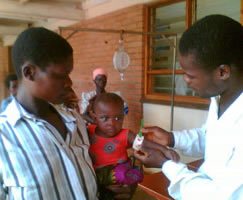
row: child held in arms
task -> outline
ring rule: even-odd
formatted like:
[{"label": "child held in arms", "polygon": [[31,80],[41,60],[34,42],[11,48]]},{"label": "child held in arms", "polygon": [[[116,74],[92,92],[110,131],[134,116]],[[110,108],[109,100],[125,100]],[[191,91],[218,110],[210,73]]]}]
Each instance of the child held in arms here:
[{"label": "child held in arms", "polygon": [[[131,161],[128,157],[127,153],[127,149],[132,146],[136,136],[133,132],[128,129],[123,129],[124,111],[124,102],[121,97],[113,93],[102,93],[95,98],[93,106],[93,111],[92,116],[95,123],[88,127],[91,145],[90,148],[90,153],[93,163],[94,168],[96,172],[100,196],[99,199],[113,199],[112,194],[105,189],[107,185],[118,183],[119,184],[133,184],[139,182],[143,179],[143,175],[139,170],[132,167]],[[144,139],[142,146],[155,149],[162,152],[167,158],[176,161],[180,160],[178,154],[174,151],[151,141]]]}]

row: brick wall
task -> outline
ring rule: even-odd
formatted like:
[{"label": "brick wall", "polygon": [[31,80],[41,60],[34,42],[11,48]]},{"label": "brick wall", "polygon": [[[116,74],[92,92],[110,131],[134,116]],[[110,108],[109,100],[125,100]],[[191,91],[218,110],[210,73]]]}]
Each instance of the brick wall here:
[{"label": "brick wall", "polygon": [[[108,72],[107,91],[119,91],[121,95],[125,100],[129,108],[129,113],[125,118],[124,127],[129,128],[134,131],[138,131],[140,125],[140,121],[142,117],[142,104],[139,102],[142,96],[143,86],[143,50],[144,44],[142,35],[124,34],[124,45],[126,52],[130,55],[131,62],[128,68],[124,74],[124,81],[121,81],[119,72],[114,69],[112,62],[113,56],[118,47],[118,41],[121,34],[93,32],[78,32],[68,39],[74,50],[74,69],[71,75],[73,82],[73,86],[77,94],[80,95],[83,90],[85,92],[96,89],[92,80],[92,71],[94,68],[101,67],[105,68]],[[108,29],[143,31],[143,5],[138,5],[127,8],[95,18],[78,23],[74,27]],[[72,33],[71,31],[63,31],[62,35],[65,37]]]}]

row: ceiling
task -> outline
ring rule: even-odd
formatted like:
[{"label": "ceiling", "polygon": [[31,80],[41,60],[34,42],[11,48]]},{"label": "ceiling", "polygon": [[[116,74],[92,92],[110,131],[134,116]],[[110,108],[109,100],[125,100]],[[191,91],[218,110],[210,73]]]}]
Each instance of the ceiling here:
[{"label": "ceiling", "polygon": [[51,29],[55,29],[60,25],[64,26],[72,24],[84,19],[84,11],[82,7],[84,0],[0,0],[0,45],[4,46],[12,44],[15,39],[17,35],[25,29],[32,26],[43,26]]},{"label": "ceiling", "polygon": [[22,32],[25,28],[36,26],[42,26],[48,28],[52,30],[57,30],[59,26],[65,27],[76,23],[82,20],[87,19],[101,15],[120,9],[137,4],[144,3],[152,2],[155,0],[0,0],[0,46],[5,46],[12,45],[16,38],[18,34]]},{"label": "ceiling", "polygon": [[[0,46],[7,46],[13,44],[18,34],[28,27],[37,26],[42,26],[52,30],[57,30],[59,26],[63,27],[71,25],[83,20],[89,19],[95,17],[124,8],[138,4],[143,4],[155,2],[162,2],[166,0],[0,0]],[[198,18],[207,14],[217,13],[226,14],[237,20],[240,20],[240,9],[241,7],[240,0],[197,0],[198,4]],[[185,14],[180,13],[186,11],[180,7],[185,7],[185,5],[180,6],[180,2],[176,8],[173,12],[171,7],[169,10],[167,7],[159,8],[158,17],[162,20],[168,22],[167,18],[177,18],[181,15],[183,19]]]}]

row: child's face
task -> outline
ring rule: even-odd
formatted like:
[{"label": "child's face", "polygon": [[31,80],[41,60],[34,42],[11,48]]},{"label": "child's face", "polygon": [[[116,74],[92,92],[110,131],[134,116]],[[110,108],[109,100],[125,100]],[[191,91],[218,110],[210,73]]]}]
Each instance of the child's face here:
[{"label": "child's face", "polygon": [[96,133],[101,136],[104,137],[112,137],[118,134],[119,132],[122,128],[124,117],[124,106],[125,105],[112,102],[99,102],[94,111],[96,125],[97,125]]},{"label": "child's face", "polygon": [[39,70],[41,69],[37,67],[35,69],[34,79],[34,83],[31,88],[32,95],[38,98],[54,104],[58,104],[63,103],[66,97],[67,92],[71,90],[72,82],[69,76],[73,68],[73,60],[72,56],[69,56],[63,63],[59,64],[49,64],[47,68],[43,71]]}]

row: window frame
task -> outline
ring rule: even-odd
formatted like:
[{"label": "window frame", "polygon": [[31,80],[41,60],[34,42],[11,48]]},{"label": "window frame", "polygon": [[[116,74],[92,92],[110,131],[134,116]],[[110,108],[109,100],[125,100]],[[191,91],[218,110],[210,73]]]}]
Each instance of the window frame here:
[{"label": "window frame", "polygon": [[[160,75],[167,74],[172,74],[174,69],[153,70],[149,70],[150,56],[150,35],[145,35],[145,49],[144,55],[145,53],[144,66],[144,95],[141,101],[145,103],[151,103],[168,105],[171,104],[172,94],[152,94],[151,78],[150,74],[156,74]],[[186,14],[185,23],[186,29],[192,25],[195,20],[196,16],[196,0],[164,0],[166,1],[155,3],[145,5],[145,18],[144,22],[145,22],[144,26],[145,32],[150,32],[150,20],[151,10],[160,7],[170,5],[184,1],[186,4]],[[195,108],[204,110],[208,109],[209,103],[209,99],[203,99],[199,97],[193,96],[186,96],[174,95],[174,105],[177,106]],[[183,71],[177,69],[175,74],[183,74]]]}]

